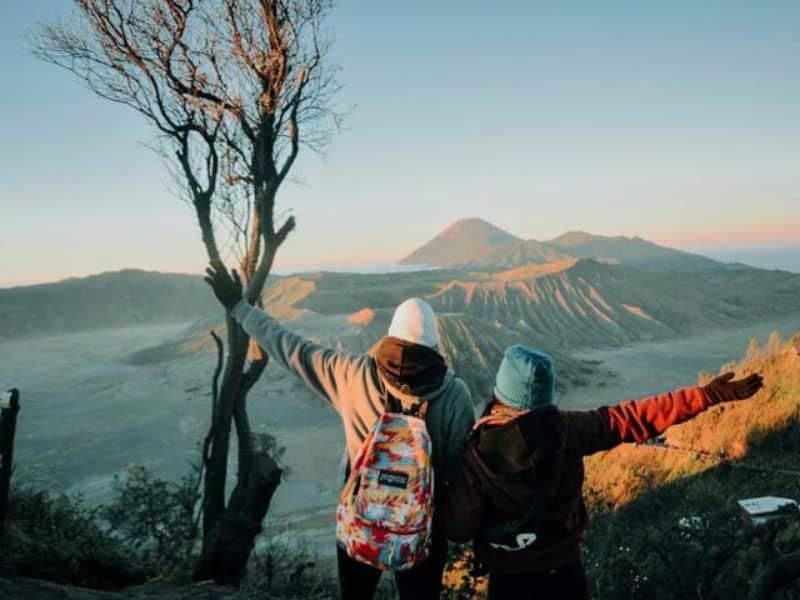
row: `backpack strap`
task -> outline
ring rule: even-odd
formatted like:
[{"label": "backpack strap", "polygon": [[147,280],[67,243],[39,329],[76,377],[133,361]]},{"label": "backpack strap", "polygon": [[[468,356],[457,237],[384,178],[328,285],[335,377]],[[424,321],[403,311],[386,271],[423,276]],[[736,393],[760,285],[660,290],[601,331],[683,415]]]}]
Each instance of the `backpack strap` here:
[{"label": "backpack strap", "polygon": [[421,419],[425,419],[428,411],[429,405],[429,401],[421,401],[415,406],[416,412],[416,416]]}]

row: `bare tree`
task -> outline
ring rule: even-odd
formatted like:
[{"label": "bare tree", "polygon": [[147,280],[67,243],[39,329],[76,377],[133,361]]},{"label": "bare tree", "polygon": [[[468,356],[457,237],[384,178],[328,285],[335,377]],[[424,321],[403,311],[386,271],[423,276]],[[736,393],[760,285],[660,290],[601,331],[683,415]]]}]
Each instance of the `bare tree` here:
[{"label": "bare tree", "polygon": [[[301,145],[319,152],[338,128],[339,115],[332,110],[332,100],[338,89],[336,70],[328,61],[330,42],[324,35],[320,23],[331,8],[331,0],[74,0],[75,14],[71,21],[43,26],[33,42],[37,56],[72,72],[97,95],[140,112],[155,129],[161,150],[194,210],[209,261],[222,265],[221,247],[227,242],[234,248],[246,286],[246,300],[258,305],[277,252],[295,226],[295,219],[276,216],[276,195],[296,161]],[[266,368],[268,360],[230,316],[226,315],[227,347],[222,374],[214,375],[212,419],[204,450],[203,551],[194,577],[238,584],[282,472],[272,458],[255,444],[246,408],[247,395]],[[228,498],[226,484],[232,427],[236,432],[239,453],[236,485]]]}]

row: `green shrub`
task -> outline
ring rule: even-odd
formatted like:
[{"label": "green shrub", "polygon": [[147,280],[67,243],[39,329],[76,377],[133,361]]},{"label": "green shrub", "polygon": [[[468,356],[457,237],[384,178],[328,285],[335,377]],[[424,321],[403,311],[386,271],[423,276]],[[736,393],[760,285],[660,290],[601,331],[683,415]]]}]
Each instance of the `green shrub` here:
[{"label": "green shrub", "polygon": [[198,477],[196,468],[177,483],[166,481],[154,476],[144,466],[129,466],[123,478],[115,477],[114,485],[116,493],[114,502],[103,508],[101,513],[109,525],[109,532],[119,543],[125,552],[136,558],[149,573],[167,578],[185,578],[190,573],[196,558],[196,547],[199,541],[199,528],[195,510],[200,497],[197,483]]},{"label": "green shrub", "polygon": [[106,564],[125,561],[117,543],[99,523],[99,508],[88,508],[81,496],[59,496],[54,498],[43,492],[35,492],[25,489],[15,488],[10,496],[7,520],[0,543],[0,575],[7,576],[17,575],[48,578],[59,582],[113,589],[117,584],[104,575],[98,575],[94,566],[101,562]]}]

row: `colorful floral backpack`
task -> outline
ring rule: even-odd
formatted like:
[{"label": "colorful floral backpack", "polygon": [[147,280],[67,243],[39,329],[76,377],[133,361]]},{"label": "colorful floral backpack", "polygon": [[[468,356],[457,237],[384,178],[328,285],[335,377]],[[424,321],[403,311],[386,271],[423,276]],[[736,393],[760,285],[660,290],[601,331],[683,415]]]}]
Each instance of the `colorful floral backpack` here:
[{"label": "colorful floral backpack", "polygon": [[413,414],[403,413],[396,399],[387,409],[366,439],[354,462],[348,479],[343,489],[337,511],[337,542],[351,558],[382,570],[401,570],[411,568],[429,556],[434,501],[434,474],[431,460],[432,444],[424,419],[428,403],[422,403]]}]

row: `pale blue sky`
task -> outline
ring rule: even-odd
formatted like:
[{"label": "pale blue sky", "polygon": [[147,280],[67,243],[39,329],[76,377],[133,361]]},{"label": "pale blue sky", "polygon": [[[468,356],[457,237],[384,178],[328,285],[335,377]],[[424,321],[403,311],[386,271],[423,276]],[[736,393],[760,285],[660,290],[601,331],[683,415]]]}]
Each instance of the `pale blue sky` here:
[{"label": "pale blue sky", "polygon": [[[522,237],[546,239],[575,228],[602,234],[639,235],[665,244],[700,250],[718,247],[800,245],[800,3],[795,1],[517,2],[341,0],[329,24],[337,37],[335,56],[343,68],[341,105],[356,105],[345,132],[334,141],[325,160],[303,154],[296,172],[302,183],[289,186],[280,197],[281,208],[292,208],[300,225],[278,258],[280,268],[395,260],[459,217],[480,216]],[[202,269],[203,254],[191,212],[168,193],[168,176],[157,158],[141,144],[152,138],[145,122],[129,110],[95,98],[66,73],[32,58],[24,36],[39,21],[67,13],[68,0],[30,0],[4,7],[0,27],[2,143],[0,154],[0,285],[47,280],[125,267],[191,272]]]}]

